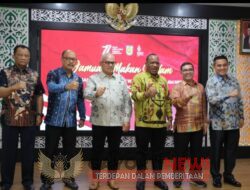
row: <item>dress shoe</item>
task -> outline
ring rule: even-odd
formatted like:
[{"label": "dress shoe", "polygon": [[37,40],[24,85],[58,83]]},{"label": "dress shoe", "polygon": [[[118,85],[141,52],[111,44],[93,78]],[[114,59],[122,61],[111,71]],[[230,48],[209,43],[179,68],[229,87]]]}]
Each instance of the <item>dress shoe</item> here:
[{"label": "dress shoe", "polygon": [[24,185],[24,190],[35,190],[34,186],[32,185]]},{"label": "dress shoe", "polygon": [[114,190],[118,190],[119,188],[115,183],[115,181],[113,180],[111,180],[107,182],[107,186],[108,185],[110,189]]},{"label": "dress shoe", "polygon": [[167,184],[163,181],[155,181],[154,184],[156,186],[162,190],[168,190],[168,188]]},{"label": "dress shoe", "polygon": [[63,180],[64,183],[66,187],[67,187],[72,190],[78,190],[79,187],[78,186],[74,179],[66,179],[68,180]]},{"label": "dress shoe", "polygon": [[51,188],[51,184],[45,183],[44,182],[40,188],[40,190],[50,190]]},{"label": "dress shoe", "polygon": [[89,190],[97,190],[98,189],[100,185],[98,181],[94,182],[92,182],[89,187]]},{"label": "dress shoe", "polygon": [[230,175],[225,177],[224,175],[224,183],[226,183],[236,187],[241,187],[241,183],[235,179],[233,175]]},{"label": "dress shoe", "polygon": [[182,184],[182,181],[174,181],[173,184],[175,188],[180,188]]},{"label": "dress shoe", "polygon": [[200,188],[204,188],[208,186],[207,185],[204,181],[200,180],[191,180],[190,183],[195,185],[196,186]]},{"label": "dress shoe", "polygon": [[213,178],[213,186],[217,188],[221,188],[222,187],[221,178],[220,177],[217,177]]},{"label": "dress shoe", "polygon": [[136,184],[136,190],[144,190],[145,188],[145,181],[137,181]]}]

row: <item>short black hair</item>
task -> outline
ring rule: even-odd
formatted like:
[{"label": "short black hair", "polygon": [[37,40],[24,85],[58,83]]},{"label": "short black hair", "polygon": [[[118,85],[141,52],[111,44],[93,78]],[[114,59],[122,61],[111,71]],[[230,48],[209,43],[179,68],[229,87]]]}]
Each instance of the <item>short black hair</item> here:
[{"label": "short black hair", "polygon": [[220,55],[215,57],[214,57],[213,61],[213,65],[215,65],[216,61],[220,59],[225,59],[227,62],[228,64],[228,60],[226,56],[224,55]]},{"label": "short black hair", "polygon": [[181,71],[183,67],[187,65],[191,65],[194,70],[194,67],[192,63],[190,62],[186,62],[182,63],[182,65],[180,67]]},{"label": "short black hair", "polygon": [[159,56],[154,53],[149,53],[151,54],[147,55],[146,60],[147,63],[148,61],[150,56],[157,56],[157,57]]},{"label": "short black hair", "polygon": [[16,45],[14,49],[14,56],[16,53],[18,48],[27,49],[30,53],[30,48],[24,45],[20,44],[18,45]]}]

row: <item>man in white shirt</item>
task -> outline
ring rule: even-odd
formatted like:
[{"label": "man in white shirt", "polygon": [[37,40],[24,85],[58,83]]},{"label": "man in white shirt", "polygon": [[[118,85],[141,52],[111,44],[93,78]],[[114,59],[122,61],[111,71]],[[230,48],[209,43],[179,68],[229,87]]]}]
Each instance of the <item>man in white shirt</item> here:
[{"label": "man in white shirt", "polygon": [[[109,144],[108,151],[108,171],[115,173],[118,168],[118,158],[120,141],[122,133],[128,131],[130,127],[130,119],[131,115],[132,105],[129,93],[127,86],[126,81],[121,75],[114,73],[115,61],[115,55],[108,53],[102,56],[100,63],[102,71],[99,73],[92,75],[87,82],[86,88],[84,92],[85,98],[91,100],[92,105],[91,110],[91,114],[90,121],[92,124],[92,135],[93,139],[92,143],[93,145],[92,154],[91,165],[93,172],[93,179],[90,185],[89,189],[94,190],[99,188],[99,182],[96,176],[97,173],[100,172],[102,159],[101,156],[103,152],[105,140],[106,136]],[[120,188],[115,184],[115,179],[110,179],[112,180],[108,180],[108,186],[112,189],[116,190]]]}]

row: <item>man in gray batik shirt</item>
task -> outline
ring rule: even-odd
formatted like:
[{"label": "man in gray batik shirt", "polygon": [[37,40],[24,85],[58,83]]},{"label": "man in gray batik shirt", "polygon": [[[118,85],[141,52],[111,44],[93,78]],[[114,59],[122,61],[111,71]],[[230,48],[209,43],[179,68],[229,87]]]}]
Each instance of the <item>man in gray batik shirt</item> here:
[{"label": "man in gray batik shirt", "polygon": [[[127,132],[130,127],[130,119],[131,115],[132,105],[129,93],[127,86],[126,81],[122,76],[114,73],[115,61],[115,56],[109,53],[103,55],[101,59],[100,63],[102,70],[100,73],[92,75],[87,82],[86,88],[84,92],[85,98],[91,100],[92,105],[91,110],[91,114],[90,121],[92,124],[93,147],[92,152],[91,166],[93,171],[93,178],[91,183],[89,189],[97,189],[99,186],[99,182],[96,174],[100,171],[102,158],[101,157],[102,153],[104,149],[105,138],[107,137],[108,142],[109,146],[108,159],[108,168],[109,172],[115,172],[118,168],[118,160],[119,148],[122,131]],[[112,180],[108,180],[108,186],[112,189],[119,189],[114,179],[110,179]]]}]

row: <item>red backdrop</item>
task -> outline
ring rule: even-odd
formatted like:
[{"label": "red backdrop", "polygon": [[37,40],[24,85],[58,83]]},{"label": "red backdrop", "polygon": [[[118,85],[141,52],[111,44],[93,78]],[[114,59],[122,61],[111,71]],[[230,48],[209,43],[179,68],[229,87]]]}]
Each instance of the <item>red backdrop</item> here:
[{"label": "red backdrop", "polygon": [[[47,93],[44,95],[45,101],[44,113],[46,115],[48,94],[46,83],[46,79],[47,73],[51,70],[61,66],[61,54],[63,50],[70,49],[76,52],[78,58],[78,62],[75,68],[75,72],[82,78],[85,84],[89,76],[99,71],[100,71],[99,62],[101,55],[106,52],[110,52],[115,54],[117,63],[115,68],[115,72],[118,72],[126,78],[130,89],[131,80],[135,74],[143,71],[146,56],[151,53],[156,53],[159,57],[161,65],[159,73],[168,79],[169,86],[171,91],[173,84],[174,84],[181,80],[180,67],[181,64],[186,61],[194,63],[195,73],[195,79],[198,80],[198,74],[199,38],[191,36],[156,35],[146,34],[133,34],[115,33],[99,32],[77,31],[53,30],[41,30],[41,79]],[[86,100],[85,103],[87,110],[86,109],[87,120],[84,127],[80,130],[91,130],[91,124],[89,123],[90,109],[90,102]],[[131,130],[134,130],[134,115],[131,121]],[[44,123],[41,128],[43,131],[44,127]]]}]

